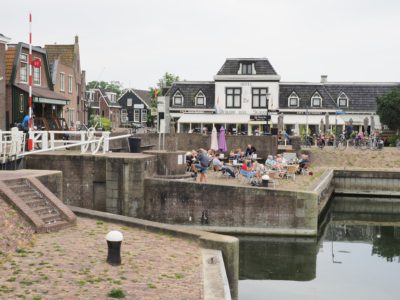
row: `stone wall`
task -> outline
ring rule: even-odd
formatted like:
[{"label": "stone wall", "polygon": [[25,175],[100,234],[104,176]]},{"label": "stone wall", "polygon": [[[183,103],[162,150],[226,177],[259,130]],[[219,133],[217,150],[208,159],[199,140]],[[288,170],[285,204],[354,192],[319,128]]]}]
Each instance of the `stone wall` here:
[{"label": "stone wall", "polygon": [[83,155],[78,152],[66,151],[62,153],[40,154],[32,155],[26,158],[26,168],[32,169],[60,170],[63,174],[63,200],[65,204],[75,206],[120,214],[130,216],[137,216],[143,207],[144,191],[144,177],[151,176],[155,173],[155,157],[148,155],[124,153],[125,154],[91,155]]},{"label": "stone wall", "polygon": [[334,170],[334,178],[335,192],[343,192],[362,193],[360,192],[369,193],[378,193],[382,195],[393,193],[400,193],[400,172],[392,171],[385,171],[367,170]]},{"label": "stone wall", "polygon": [[316,234],[318,214],[318,197],[316,193],[306,192],[296,192],[248,187],[240,187],[205,184],[183,181],[174,181],[163,179],[145,179],[145,205],[142,218],[155,221],[174,224],[199,225],[207,226],[228,227],[233,231],[237,228],[258,228],[265,233],[269,230],[282,229],[289,234],[299,234],[302,230],[307,234]]},{"label": "stone wall", "polygon": [[[233,149],[240,148],[244,151],[248,144],[252,144],[257,150],[258,156],[265,158],[270,154],[275,155],[277,150],[277,136],[228,136],[226,138],[228,152]],[[211,136],[209,135],[180,133],[175,135],[167,134],[165,136],[165,150],[172,151],[178,150],[187,151],[202,148],[209,149],[211,145]],[[154,145],[156,150],[158,148],[159,140],[159,134],[142,134],[140,135],[136,135],[142,138],[141,146]]]}]

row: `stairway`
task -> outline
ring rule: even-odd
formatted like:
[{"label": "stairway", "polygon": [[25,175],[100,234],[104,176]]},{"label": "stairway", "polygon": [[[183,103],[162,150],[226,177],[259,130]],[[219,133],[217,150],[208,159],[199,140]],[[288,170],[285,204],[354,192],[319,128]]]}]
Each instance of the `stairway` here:
[{"label": "stairway", "polygon": [[10,203],[16,207],[19,211],[35,228],[36,232],[50,232],[57,231],[68,226],[75,224],[76,220],[76,216],[72,213],[68,207],[64,205],[61,201],[36,178],[20,178],[22,179],[9,180],[0,182],[0,189],[1,193]]}]

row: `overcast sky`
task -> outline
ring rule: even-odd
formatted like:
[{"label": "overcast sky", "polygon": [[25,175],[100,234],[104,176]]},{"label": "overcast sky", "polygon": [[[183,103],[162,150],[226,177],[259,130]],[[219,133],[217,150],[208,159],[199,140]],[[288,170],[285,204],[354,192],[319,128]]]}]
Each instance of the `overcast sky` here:
[{"label": "overcast sky", "polygon": [[0,21],[0,33],[12,38],[12,42],[28,41],[28,12],[33,12],[33,41],[35,45],[73,43],[75,35],[79,35],[82,69],[87,70],[87,80],[119,80],[125,87],[146,88],[154,85],[164,72],[174,73],[187,80],[211,80],[228,57],[267,57],[284,81],[319,81],[320,74],[328,74],[328,81],[400,81],[400,41],[399,37],[400,1],[392,0],[245,0],[158,0],[72,0],[66,1],[44,0],[2,0],[2,11]]}]

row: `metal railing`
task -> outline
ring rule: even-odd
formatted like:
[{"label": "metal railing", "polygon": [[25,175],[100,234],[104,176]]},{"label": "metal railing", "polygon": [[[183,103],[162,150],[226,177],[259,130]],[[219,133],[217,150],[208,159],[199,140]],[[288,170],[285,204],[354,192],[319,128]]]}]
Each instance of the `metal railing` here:
[{"label": "metal railing", "polygon": [[33,131],[33,140],[34,150],[30,151],[27,151],[25,146],[26,134],[17,128],[13,128],[9,131],[0,131],[0,159],[2,163],[20,158],[32,154],[50,151],[61,150],[76,147],[80,148],[81,153],[86,153],[97,154],[101,149],[103,153],[109,152],[109,142],[116,139],[127,138],[131,136],[131,134],[122,135],[110,137],[110,131],[95,131],[93,127],[86,131]]}]

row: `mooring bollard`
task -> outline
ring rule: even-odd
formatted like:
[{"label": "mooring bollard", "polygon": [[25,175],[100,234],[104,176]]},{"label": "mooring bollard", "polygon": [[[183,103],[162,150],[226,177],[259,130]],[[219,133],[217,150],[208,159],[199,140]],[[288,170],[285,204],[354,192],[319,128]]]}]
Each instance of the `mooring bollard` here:
[{"label": "mooring bollard", "polygon": [[121,254],[120,254],[122,239],[123,241],[123,236],[121,232],[117,231],[110,231],[106,236],[107,243],[108,247],[108,251],[107,262],[111,265],[120,265],[121,263]]}]

